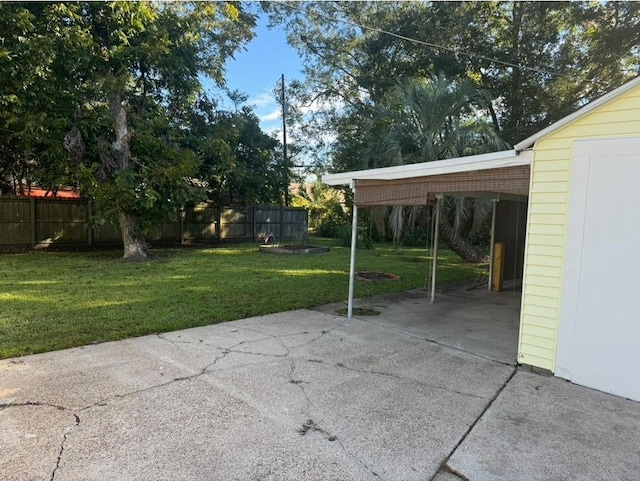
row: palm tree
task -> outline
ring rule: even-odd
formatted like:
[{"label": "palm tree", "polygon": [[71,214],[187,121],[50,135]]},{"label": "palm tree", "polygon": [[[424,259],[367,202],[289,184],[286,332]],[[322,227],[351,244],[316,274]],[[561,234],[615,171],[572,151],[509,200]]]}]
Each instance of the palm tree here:
[{"label": "palm tree", "polygon": [[[487,109],[491,100],[488,92],[481,90],[469,79],[454,81],[440,75],[426,79],[416,78],[400,81],[388,94],[371,120],[370,131],[373,140],[365,153],[370,168],[393,166],[444,159],[504,150],[509,146],[499,138],[494,127],[484,119],[488,118]],[[445,215],[440,216],[440,226],[442,239],[452,250],[466,260],[480,262],[484,257],[479,250],[464,240],[461,235],[462,227],[473,218],[474,229],[482,224],[482,220],[490,210],[490,203],[478,199],[473,202],[459,197],[445,201]],[[399,240],[406,218],[416,218],[415,211],[405,215],[404,207],[393,207],[389,218],[395,241]]]}]

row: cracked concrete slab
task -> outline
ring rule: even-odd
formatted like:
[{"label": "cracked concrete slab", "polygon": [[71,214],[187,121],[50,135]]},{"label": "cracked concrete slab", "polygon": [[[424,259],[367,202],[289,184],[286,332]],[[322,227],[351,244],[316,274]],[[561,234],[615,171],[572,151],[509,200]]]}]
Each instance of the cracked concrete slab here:
[{"label": "cracked concrete slab", "polygon": [[[275,316],[265,316],[240,320],[233,322],[234,327],[267,335],[282,337],[290,336],[294,332],[301,333],[307,332],[314,333],[321,333],[336,327],[344,323],[345,319],[331,314],[314,315],[310,317],[309,310],[297,310],[281,313]],[[292,326],[296,329],[292,331]]]},{"label": "cracked concrete slab", "polygon": [[460,351],[454,356],[452,350],[437,344],[404,334],[387,325],[373,324],[367,319],[351,319],[343,326],[327,335],[320,341],[310,346],[306,352],[310,359],[319,358],[326,362],[341,363],[343,368],[362,371],[378,371],[382,374],[394,375],[440,387],[489,399],[496,393],[495,376],[499,372],[499,378],[504,380],[513,370],[512,366],[493,361],[489,362],[483,357]]},{"label": "cracked concrete slab", "polygon": [[172,379],[196,374],[200,371],[199,367],[190,365],[181,359],[182,350],[154,336],[143,337],[29,356],[0,364],[0,394],[7,392],[0,399],[6,402],[18,403],[36,400],[43,403],[64,406],[70,409],[79,409],[99,403],[108,398],[123,395],[167,382]]},{"label": "cracked concrete slab", "polygon": [[[430,478],[514,368],[356,319],[350,320],[315,311],[304,310],[222,324],[0,362],[4,375],[0,380],[0,403],[54,402],[64,408],[67,422],[70,414],[78,415],[81,422],[67,433],[61,425],[49,446],[54,457],[64,440],[64,451],[55,470],[54,480],[143,479],[197,480],[202,479],[286,479],[420,480]],[[8,462],[8,453],[0,450],[0,462]]]},{"label": "cracked concrete slab", "polygon": [[543,376],[520,370],[449,460],[448,467],[466,480],[499,481],[521,481],[550,480],[585,481],[601,479],[640,480],[640,403],[627,400],[575,385],[554,377]]},{"label": "cracked concrete slab", "polygon": [[487,404],[488,400],[445,389],[435,388],[426,383],[418,383],[406,378],[386,375],[373,372],[362,372],[345,369],[338,366],[309,365],[309,371],[301,369],[298,375],[309,384],[301,385],[310,400],[310,409],[314,420],[339,439],[349,452],[355,453],[377,473],[381,479],[416,480],[428,479],[438,468],[456,443]]},{"label": "cracked concrete slab", "polygon": [[[433,326],[445,321],[425,322],[423,301],[416,301],[406,323],[399,308],[385,310],[378,318],[345,318],[318,311],[302,310],[52,353],[0,361],[0,478],[9,480],[88,481],[105,479],[190,481],[207,479],[254,480],[345,480],[576,479],[638,479],[640,405],[553,379],[515,369],[504,349],[493,346],[495,357],[485,344],[495,326],[485,312],[468,317],[475,331],[487,327],[476,346],[472,343],[474,332],[463,334],[464,342],[456,346]],[[373,299],[375,304],[386,305],[384,299]],[[463,315],[457,306],[450,314]],[[507,342],[497,335],[498,344]]]},{"label": "cracked concrete slab", "polygon": [[[417,368],[410,362],[404,363],[404,370],[396,369],[396,374],[379,370],[363,371],[352,368],[345,364],[291,357],[287,362],[281,361],[208,372],[202,379],[212,383],[273,418],[297,419],[299,429],[308,418],[327,435],[335,437],[345,450],[357,457],[382,479],[425,479],[425,473],[434,473],[457,441],[474,421],[490,400],[474,393],[476,383],[483,383],[481,392],[489,385],[494,385],[494,392],[514,369],[495,363],[485,371],[493,370],[491,380],[486,376],[467,386],[468,393],[456,391],[429,379],[429,374],[448,362],[457,364],[457,352],[453,358],[441,358],[435,363],[432,358],[430,369],[423,373],[420,380],[412,379],[409,372]],[[458,367],[463,371],[475,371],[472,358]],[[407,362],[412,358],[410,354],[404,357]]]},{"label": "cracked concrete slab", "polygon": [[[515,291],[489,292],[485,289],[455,289],[437,293],[435,304],[430,304],[429,294],[424,290],[418,289],[404,292],[354,300],[356,306],[380,311],[380,315],[362,316],[371,323],[395,329],[402,332],[431,340],[443,345],[513,365],[516,364],[521,292]],[[334,313],[339,309],[345,307],[344,303],[336,303],[317,307],[323,312]]]},{"label": "cracked concrete slab", "polygon": [[301,419],[267,416],[263,411],[216,387],[199,377],[113,401],[84,413],[82,423],[69,437],[56,480],[103,479],[135,479],[192,480],[215,479],[236,480],[259,479],[263,480],[374,479],[364,468],[354,463],[337,444],[314,434],[303,436],[296,430]]},{"label": "cracked concrete slab", "polygon": [[77,425],[77,420],[73,413],[55,406],[27,404],[0,407],[0,478],[4,481],[16,481],[47,480],[51,479],[57,467],[59,457],[69,431]]}]

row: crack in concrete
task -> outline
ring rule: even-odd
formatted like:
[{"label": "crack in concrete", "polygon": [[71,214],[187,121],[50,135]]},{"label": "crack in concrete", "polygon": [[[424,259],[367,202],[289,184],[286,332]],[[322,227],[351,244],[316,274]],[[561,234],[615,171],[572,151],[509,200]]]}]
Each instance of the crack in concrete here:
[{"label": "crack in concrete", "polygon": [[186,376],[177,377],[166,382],[150,386],[125,393],[112,395],[94,403],[80,408],[79,411],[84,411],[98,406],[102,406],[106,405],[107,401],[114,399],[120,399],[136,395],[166,386],[177,382],[188,381],[199,377],[207,373],[207,371],[219,361],[234,351],[230,351],[231,348],[235,347],[241,343],[232,346],[228,349],[222,350],[222,354],[202,368],[200,372]]},{"label": "crack in concrete", "polygon": [[[347,456],[358,462],[361,465],[373,476],[378,479],[382,479],[380,475],[376,473],[372,467],[346,448],[343,442],[338,437],[327,430],[314,421],[311,412],[311,400],[304,386],[305,382],[301,379],[294,379],[293,374],[295,370],[295,363],[292,359],[289,375],[289,382],[298,386],[303,394],[307,402],[306,407],[301,411],[307,419],[302,425],[302,427],[297,430],[299,434],[304,435],[309,431],[319,432],[325,436],[328,441],[337,443]],[[324,361],[316,360],[306,360],[312,362],[326,364]]]},{"label": "crack in concrete", "polygon": [[80,418],[77,414],[73,414],[75,421],[73,425],[68,428],[63,434],[62,442],[61,442],[56,463],[51,475],[50,481],[54,481],[58,470],[59,469],[64,451],[65,444],[67,440],[68,436],[74,428],[80,424]]},{"label": "crack in concrete", "polygon": [[346,448],[341,440],[336,438],[338,444],[348,456],[360,463],[368,472],[376,478],[382,480],[384,480],[372,467]]},{"label": "crack in concrete", "polygon": [[[339,324],[329,329],[324,329],[320,331],[302,331],[285,334],[272,334],[255,329],[244,327],[236,327],[232,332],[243,330],[263,335],[264,337],[258,339],[248,340],[243,340],[231,346],[223,346],[212,344],[202,340],[194,341],[190,341],[170,339],[161,334],[155,334],[160,339],[173,344],[202,344],[214,347],[223,351],[228,351],[241,354],[250,354],[267,357],[282,358],[288,357],[292,350],[309,345],[338,328],[343,326],[343,322]],[[249,345],[261,342],[270,339],[277,340],[285,352],[285,354],[271,354],[262,352],[234,349],[241,345]],[[287,347],[282,340],[284,338],[310,334],[318,334],[318,336],[297,345]]]},{"label": "crack in concrete", "polygon": [[468,477],[461,473],[453,469],[447,465],[442,468],[455,476],[461,481],[471,481]]},{"label": "crack in concrete", "polygon": [[[258,340],[246,341],[242,340],[228,347],[224,347],[212,346],[221,350],[221,355],[217,356],[214,360],[206,365],[197,373],[191,375],[178,377],[163,383],[150,386],[144,388],[121,394],[116,394],[103,399],[97,402],[79,409],[79,411],[84,411],[100,405],[104,405],[109,399],[119,399],[135,395],[172,384],[176,382],[188,381],[204,375],[219,361],[231,353],[244,354],[250,354],[263,355],[269,357],[286,357],[281,355],[274,355],[262,353],[256,353],[249,351],[234,350],[241,345],[257,342],[276,337],[277,336],[270,336]],[[159,338],[167,342],[172,343],[173,341],[158,335]],[[182,343],[188,343],[186,341]]]},{"label": "crack in concrete", "polygon": [[[199,373],[194,374],[187,376],[177,377],[166,382],[150,386],[123,394],[118,394],[110,396],[90,405],[80,408],[80,412],[98,406],[105,405],[108,400],[115,399],[119,399],[135,395],[172,384],[178,382],[190,380],[201,376],[207,373],[207,371],[219,361],[231,353],[238,354],[245,354],[268,357],[279,359],[289,357],[291,350],[314,342],[340,326],[340,324],[331,329],[315,332],[318,336],[299,345],[290,347],[286,347],[280,338],[311,334],[311,331],[303,331],[281,335],[276,335],[265,333],[255,329],[238,327],[236,330],[242,329],[264,335],[265,337],[252,340],[242,340],[230,346],[221,346],[199,341],[178,341],[167,338],[161,334],[156,334],[157,338],[172,344],[204,344],[215,348],[221,350],[221,355],[216,357],[212,362],[203,367]],[[273,339],[277,340],[285,351],[285,354],[270,354],[268,353],[235,349],[239,346],[252,344],[264,341],[269,339]],[[234,366],[234,369],[245,366]]]},{"label": "crack in concrete", "polygon": [[429,481],[433,481],[437,475],[442,470],[447,470],[464,480],[469,479],[464,475],[454,470],[450,467],[448,463],[452,456],[467,438],[471,432],[486,413],[498,398],[510,382],[514,377],[518,370],[518,368],[514,367],[512,372],[495,394],[485,406],[481,412],[465,432],[440,465],[439,469],[435,473],[430,479]]},{"label": "crack in concrete", "polygon": [[[274,339],[279,341],[284,349],[287,351],[287,356],[291,350],[306,346],[321,339],[322,337],[343,326],[343,323],[340,323],[329,329],[324,329],[320,331],[301,331],[293,333],[283,334],[271,334],[258,330],[244,327],[238,329],[243,329],[248,331],[257,333],[266,336],[265,338],[255,340],[247,341],[244,343],[249,344],[262,341],[268,339]],[[310,334],[318,334],[318,336],[297,345],[286,347],[282,341],[283,338],[292,337],[303,335],[308,335]],[[287,357],[285,356],[275,356],[278,357]]]},{"label": "crack in concrete", "polygon": [[278,337],[272,336],[256,340],[243,342],[239,343],[236,347],[240,345],[247,345],[266,340],[272,339],[278,341],[281,346],[285,352],[285,354],[273,354],[269,353],[246,350],[240,350],[232,348],[227,348],[230,352],[242,354],[249,354],[268,357],[277,358],[283,358],[287,357],[290,353],[290,349],[286,347],[282,341]]},{"label": "crack in concrete", "polygon": [[12,403],[0,403],[0,410],[2,410],[14,407],[27,407],[34,406],[41,407],[39,406],[45,407],[49,407],[54,408],[60,410],[67,411],[72,410],[68,408],[63,406],[47,403],[38,401],[24,401],[26,402]]},{"label": "crack in concrete", "polygon": [[216,348],[220,350],[224,350],[232,348],[242,344],[261,341],[265,340],[270,338],[270,336],[251,341],[243,340],[229,347],[219,345],[210,343],[200,339],[196,340],[180,340],[170,339],[166,337],[162,334],[155,334],[158,338],[171,344],[178,345],[182,344],[187,345],[203,345]]},{"label": "crack in concrete", "polygon": [[317,332],[318,336],[305,342],[291,347],[290,349],[297,349],[306,346],[319,340],[323,337],[331,333],[339,328],[344,327],[345,323],[339,323],[339,324],[329,329],[325,329]]},{"label": "crack in concrete", "polygon": [[165,334],[163,333],[157,333],[154,335],[160,339],[170,343],[178,345],[179,344],[207,344],[203,341],[201,340],[196,341],[198,342],[192,341],[173,339],[169,339],[163,335]]},{"label": "crack in concrete", "polygon": [[391,373],[380,371],[367,370],[359,369],[347,366],[344,364],[339,362],[334,365],[350,371],[366,374],[369,374],[385,376],[415,384],[420,386],[438,389],[470,397],[486,400],[488,398],[471,393],[459,391],[436,384],[423,382]]},{"label": "crack in concrete", "polygon": [[302,427],[297,429],[298,433],[303,436],[306,435],[309,431],[313,432],[317,432],[323,435],[329,442],[336,442],[345,453],[349,457],[356,461],[366,469],[373,476],[378,479],[383,479],[374,469],[374,468],[365,462],[352,452],[347,449],[342,441],[338,437],[319,425],[309,416],[307,420],[302,425]]},{"label": "crack in concrete", "polygon": [[303,436],[307,434],[308,431],[316,432],[320,433],[324,435],[328,441],[332,442],[337,440],[337,437],[333,435],[317,424],[313,420],[309,418],[302,424],[302,428],[297,429],[298,433]]},{"label": "crack in concrete", "polygon": [[[239,342],[233,346],[229,347],[213,346],[220,349],[240,354],[248,354],[276,358],[285,358],[289,356],[292,350],[301,348],[319,340],[324,336],[344,325],[341,323],[332,328],[319,331],[303,331],[286,334],[270,334],[255,329],[247,328],[237,328],[264,335],[266,337],[252,340],[244,340]],[[249,345],[261,342],[272,339],[278,342],[285,352],[284,354],[273,354],[256,351],[234,349],[241,345]],[[283,341],[284,338],[310,334],[317,334],[317,336],[302,343],[291,346],[286,346]],[[172,342],[172,341],[159,336],[162,339]],[[185,340],[181,343],[187,343]]]},{"label": "crack in concrete", "polygon": [[380,375],[393,378],[425,387],[434,388],[470,397],[485,400],[489,398],[470,393],[456,390],[446,387],[431,383],[422,382],[414,379],[408,378],[395,374],[381,371],[377,371],[360,369],[348,366],[343,363],[339,362],[331,364],[319,359],[307,359],[305,361],[320,364],[324,364],[332,366],[336,366],[347,370],[364,374]]},{"label": "crack in concrete", "polygon": [[[356,455],[348,450],[344,445],[344,443],[335,435],[334,435],[314,421],[309,415],[307,419],[304,423],[303,421],[302,427],[297,429],[298,434],[302,436],[306,435],[309,431],[313,432],[317,432],[323,435],[328,441],[337,443],[347,456],[358,462],[360,464],[371,474],[378,479],[383,479],[373,470],[374,469]],[[305,414],[309,413],[302,413]]]},{"label": "crack in concrete", "polygon": [[311,401],[305,388],[303,384],[305,382],[301,380],[302,379],[298,380],[293,378],[293,374],[295,370],[295,361],[292,360],[291,363],[289,375],[289,382],[296,385],[301,391],[306,400],[306,408],[301,412],[306,415],[310,418]]}]

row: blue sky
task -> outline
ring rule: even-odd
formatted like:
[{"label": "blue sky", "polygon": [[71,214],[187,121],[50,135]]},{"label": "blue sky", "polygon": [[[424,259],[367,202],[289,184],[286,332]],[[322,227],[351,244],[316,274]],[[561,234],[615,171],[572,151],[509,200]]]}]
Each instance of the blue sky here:
[{"label": "blue sky", "polygon": [[260,118],[262,129],[266,132],[273,132],[281,129],[281,108],[274,97],[273,92],[275,86],[280,84],[280,77],[284,73],[286,84],[295,79],[302,80],[302,60],[294,49],[287,44],[284,30],[279,28],[267,29],[268,19],[265,15],[261,15],[257,21],[256,37],[246,47],[246,51],[237,53],[235,59],[231,59],[226,63],[227,73],[227,88],[238,90],[249,95],[248,105],[255,105],[255,113]]}]

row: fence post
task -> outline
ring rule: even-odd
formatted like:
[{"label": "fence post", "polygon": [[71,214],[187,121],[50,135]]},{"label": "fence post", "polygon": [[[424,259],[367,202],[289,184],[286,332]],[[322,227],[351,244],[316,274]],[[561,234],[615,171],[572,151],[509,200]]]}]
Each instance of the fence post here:
[{"label": "fence post", "polygon": [[215,231],[218,245],[219,243],[220,245],[222,238],[222,234],[221,213],[222,208],[219,204],[215,208],[215,217],[216,215],[215,224]]},{"label": "fence post", "polygon": [[184,230],[184,226],[186,214],[186,210],[185,206],[182,206],[179,211],[178,213],[179,217],[180,233],[180,245],[184,245],[184,234],[185,234]]},{"label": "fence post", "polygon": [[36,242],[36,199],[32,197],[30,199],[31,221],[31,246],[35,248]]},{"label": "fence post", "polygon": [[257,226],[256,211],[256,207],[254,204],[252,207],[252,240],[255,244],[256,241],[257,235]]},{"label": "fence post", "polygon": [[281,243],[284,243],[284,206],[280,206],[280,239]]},{"label": "fence post", "polygon": [[92,216],[92,200],[88,198],[87,205],[87,217],[86,221],[87,223],[88,241],[88,245],[91,249],[93,246],[93,228],[91,220]]}]

